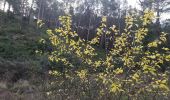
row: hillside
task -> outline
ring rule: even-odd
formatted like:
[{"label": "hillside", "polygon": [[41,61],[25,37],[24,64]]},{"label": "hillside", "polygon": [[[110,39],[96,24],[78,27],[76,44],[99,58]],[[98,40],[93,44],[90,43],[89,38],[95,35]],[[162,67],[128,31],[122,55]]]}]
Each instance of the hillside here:
[{"label": "hillside", "polygon": [[[35,90],[28,90],[34,87],[31,86],[34,85],[41,85],[36,83],[39,82],[44,79],[44,74],[42,70],[42,66],[43,61],[44,61],[42,57],[37,56],[35,51],[40,47],[39,44],[39,40],[43,33],[42,31],[37,29],[35,25],[31,25],[25,24],[23,27],[21,23],[17,18],[13,18],[12,20],[6,16],[7,15],[0,13],[2,14],[0,17],[6,19],[1,19],[0,26],[0,77],[0,99],[2,99],[2,97],[8,97],[4,100],[17,100],[20,98],[25,98],[29,100],[32,98],[27,98],[27,94],[29,94],[25,92],[30,91],[35,92]],[[11,99],[6,99],[9,97]],[[38,100],[36,99],[34,98],[34,100]],[[4,22],[2,21],[7,20]],[[18,93],[15,92],[20,92]]]},{"label": "hillside", "polygon": [[162,15],[170,11],[170,0],[140,0],[138,6],[141,8],[133,8],[127,3],[132,0],[47,0],[0,0],[0,84],[0,100],[169,100],[170,96],[170,32],[169,28],[170,24],[170,20],[162,21]]}]

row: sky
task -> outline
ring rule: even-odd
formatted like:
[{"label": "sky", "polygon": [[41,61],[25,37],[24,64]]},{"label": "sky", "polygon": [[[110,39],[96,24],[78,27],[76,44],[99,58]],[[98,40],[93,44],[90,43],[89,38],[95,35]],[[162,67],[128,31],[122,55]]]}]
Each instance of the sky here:
[{"label": "sky", "polygon": [[[139,0],[127,0],[129,5],[130,5],[135,8],[140,9],[139,2]],[[165,13],[161,14],[161,20],[163,20],[170,19],[170,11],[169,13]]]},{"label": "sky", "polygon": [[[139,2],[139,0],[126,0],[128,1],[128,5],[129,5],[134,8],[140,9]],[[163,15],[162,13],[161,19],[164,20],[170,18],[170,13],[168,14],[169,13],[164,13]],[[29,0],[30,3],[32,0]],[[1,9],[2,9],[2,5],[0,8]],[[123,0],[119,0],[121,1]]]},{"label": "sky", "polygon": [[131,5],[133,7],[139,7],[137,1],[139,0],[127,0],[129,5]]}]

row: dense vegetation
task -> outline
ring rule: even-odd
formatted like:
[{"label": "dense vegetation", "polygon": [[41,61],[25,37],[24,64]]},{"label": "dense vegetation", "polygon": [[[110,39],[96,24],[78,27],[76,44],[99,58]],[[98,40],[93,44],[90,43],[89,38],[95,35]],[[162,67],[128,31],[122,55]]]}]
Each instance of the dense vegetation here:
[{"label": "dense vegetation", "polygon": [[0,99],[5,100],[73,100],[77,99],[84,100],[144,100],[168,100],[170,97],[170,85],[169,81],[170,69],[169,71],[170,63],[170,32],[169,28],[170,24],[170,20],[161,21],[161,14],[170,11],[169,7],[170,3],[169,0],[138,0],[142,10],[129,7],[126,0],[122,1],[112,0],[61,0],[33,0],[30,2],[27,0],[0,0],[3,9],[0,12],[0,94]]}]

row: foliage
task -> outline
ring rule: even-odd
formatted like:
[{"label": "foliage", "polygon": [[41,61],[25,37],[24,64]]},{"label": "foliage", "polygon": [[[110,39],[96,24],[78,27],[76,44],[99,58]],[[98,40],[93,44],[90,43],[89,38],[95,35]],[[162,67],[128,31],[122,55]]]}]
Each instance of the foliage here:
[{"label": "foliage", "polygon": [[[161,96],[165,97],[169,94],[168,81],[168,72],[160,72],[161,66],[165,66],[165,63],[170,61],[170,53],[169,48],[161,46],[166,43],[166,33],[162,32],[159,38],[148,44],[144,45],[143,41],[148,34],[147,26],[153,21],[154,17],[154,12],[146,10],[140,20],[142,22],[141,26],[136,24],[136,19],[130,15],[126,17],[126,26],[124,30],[120,35],[119,31],[115,26],[108,28],[106,24],[107,18],[103,17],[101,25],[97,30],[96,37],[89,41],[84,41],[86,40],[80,38],[76,32],[72,31],[71,26],[72,21],[70,16],[63,16],[59,18],[60,22],[62,26],[55,29],[55,31],[51,30],[47,30],[47,34],[49,35],[49,40],[42,39],[42,45],[50,41],[52,49],[48,54],[49,61],[57,63],[61,65],[58,66],[63,70],[58,70],[52,69],[49,74],[57,78],[55,82],[54,80],[51,84],[60,88],[55,91],[50,92],[50,94],[58,92],[61,90],[69,96],[68,91],[72,89],[72,92],[79,94],[77,98],[85,98],[89,99],[91,98],[102,99],[106,99],[112,98],[119,99],[130,98],[135,99],[144,98],[148,95],[161,97]],[[94,48],[100,44],[100,40],[102,35],[109,35],[111,32],[115,34],[114,41],[114,47],[110,50],[105,52],[105,55],[102,57],[98,55],[98,49]],[[161,47],[161,53],[160,49]],[[169,65],[166,66],[169,67]]]}]

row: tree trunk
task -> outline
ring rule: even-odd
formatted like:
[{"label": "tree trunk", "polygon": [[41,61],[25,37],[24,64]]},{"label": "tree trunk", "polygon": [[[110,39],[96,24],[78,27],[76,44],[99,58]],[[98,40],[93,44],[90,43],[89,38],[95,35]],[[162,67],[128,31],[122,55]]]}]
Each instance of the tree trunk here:
[{"label": "tree trunk", "polygon": [[41,0],[40,3],[40,5],[38,13],[38,20],[40,20],[41,13],[42,5],[43,0]]},{"label": "tree trunk", "polygon": [[29,19],[28,20],[30,24],[30,22],[32,12],[32,8],[35,0],[32,0],[32,1],[29,13],[28,17]]},{"label": "tree trunk", "polygon": [[45,8],[46,7],[42,6],[42,12],[41,19],[44,19],[44,12]]},{"label": "tree trunk", "polygon": [[156,22],[159,26],[160,22],[160,5],[158,0],[157,2],[157,9],[156,7],[157,11],[157,17]]},{"label": "tree trunk", "polygon": [[160,1],[159,0],[155,3],[157,3],[157,7],[156,8],[157,12],[155,13],[157,13],[156,18],[157,16],[156,22],[157,30],[156,28],[157,32],[156,30],[158,36],[159,36],[161,31],[160,18]]},{"label": "tree trunk", "polygon": [[90,19],[88,27],[87,39],[87,43],[89,41],[90,29],[91,22],[92,18],[91,19],[92,15],[90,15]]},{"label": "tree trunk", "polygon": [[6,1],[7,0],[4,0],[4,5],[3,10],[5,13]]},{"label": "tree trunk", "polygon": [[8,11],[10,11],[11,6],[12,5],[8,4]]}]

